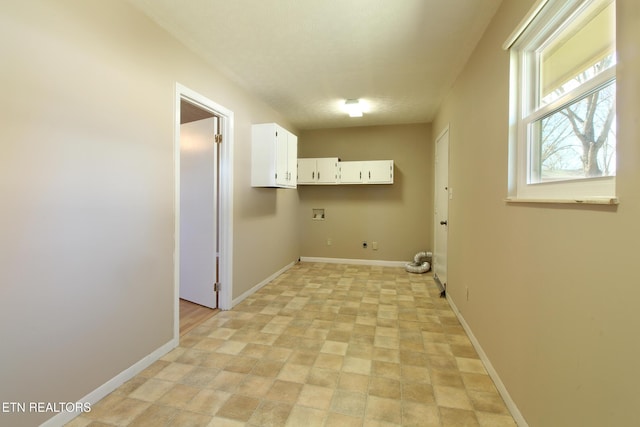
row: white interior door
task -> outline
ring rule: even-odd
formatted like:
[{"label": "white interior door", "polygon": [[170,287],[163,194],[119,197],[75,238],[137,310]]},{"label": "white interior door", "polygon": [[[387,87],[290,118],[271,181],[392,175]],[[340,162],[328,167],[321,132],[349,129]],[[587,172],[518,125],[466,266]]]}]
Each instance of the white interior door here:
[{"label": "white interior door", "polygon": [[217,308],[217,297],[214,287],[217,277],[217,240],[218,147],[214,140],[217,129],[217,117],[210,118],[182,124],[180,128],[180,298],[211,308]]},{"label": "white interior door", "polygon": [[449,130],[448,128],[436,139],[435,158],[435,180],[434,203],[434,241],[433,264],[434,276],[446,290],[447,276],[447,253],[448,231],[448,205],[451,192],[448,183],[449,155]]}]

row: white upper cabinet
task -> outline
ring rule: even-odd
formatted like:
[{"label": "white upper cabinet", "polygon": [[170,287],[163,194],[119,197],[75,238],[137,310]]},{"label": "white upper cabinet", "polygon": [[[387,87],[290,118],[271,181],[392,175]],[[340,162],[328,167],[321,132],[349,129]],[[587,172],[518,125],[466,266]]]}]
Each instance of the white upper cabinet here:
[{"label": "white upper cabinet", "polygon": [[363,179],[364,183],[373,184],[393,184],[394,180],[394,164],[392,160],[378,160],[374,161],[367,161],[363,162]]},{"label": "white upper cabinet", "polygon": [[377,160],[373,161],[345,161],[339,163],[339,184],[393,184],[394,166],[393,160]]},{"label": "white upper cabinet", "polygon": [[340,163],[339,168],[339,184],[362,184],[362,161],[345,161]]},{"label": "white upper cabinet", "polygon": [[296,188],[297,180],[297,136],[274,123],[252,125],[252,167],[251,186],[256,187],[271,187]]},{"label": "white upper cabinet", "polygon": [[298,159],[298,170],[297,183],[300,184],[314,185],[323,184],[327,185],[332,184],[337,184],[338,180],[338,165],[339,159],[337,158],[302,158]]}]

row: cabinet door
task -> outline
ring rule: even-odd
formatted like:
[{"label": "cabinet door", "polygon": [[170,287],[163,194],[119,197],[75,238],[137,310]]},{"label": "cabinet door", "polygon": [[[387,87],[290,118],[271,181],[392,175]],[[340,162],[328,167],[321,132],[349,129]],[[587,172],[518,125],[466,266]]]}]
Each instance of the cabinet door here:
[{"label": "cabinet door", "polygon": [[271,122],[266,124],[257,124],[252,126],[252,163],[251,184],[255,187],[272,187],[277,185],[276,182],[277,171],[276,164],[276,125]]},{"label": "cabinet door", "polygon": [[339,180],[340,184],[358,184],[362,183],[362,170],[361,168],[362,162],[358,161],[346,161],[344,162],[340,162],[339,166],[340,170],[340,176]]},{"label": "cabinet door", "polygon": [[275,123],[268,123],[264,124],[257,124],[252,126],[252,157],[251,185],[255,187],[273,187],[296,188],[297,176],[297,137]]},{"label": "cabinet door", "polygon": [[316,161],[316,182],[320,184],[333,184],[337,183],[338,165],[338,158],[317,158]]},{"label": "cabinet door", "polygon": [[287,163],[286,167],[287,171],[287,179],[286,186],[290,188],[296,188],[297,184],[297,136],[287,131],[285,131],[287,134]]},{"label": "cabinet door", "polygon": [[316,177],[316,158],[301,158],[297,160],[297,184],[314,184]]},{"label": "cabinet door", "polygon": [[276,184],[282,186],[287,186],[289,181],[288,178],[288,142],[287,131],[279,126],[276,126],[276,136],[275,134],[276,142]]},{"label": "cabinet door", "polygon": [[373,184],[393,184],[393,160],[377,160],[375,161],[370,161],[362,162],[363,166],[362,170],[364,183]]}]

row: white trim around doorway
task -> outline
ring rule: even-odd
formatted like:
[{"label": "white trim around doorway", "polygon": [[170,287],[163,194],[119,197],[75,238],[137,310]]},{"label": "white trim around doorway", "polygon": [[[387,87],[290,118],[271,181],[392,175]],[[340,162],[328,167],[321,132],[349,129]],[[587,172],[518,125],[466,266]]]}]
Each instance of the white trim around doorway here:
[{"label": "white trim around doorway", "polygon": [[177,345],[179,338],[179,301],[180,255],[179,251],[180,233],[180,101],[184,99],[195,105],[220,117],[220,129],[223,140],[220,152],[220,203],[219,218],[220,222],[219,233],[219,279],[221,286],[219,293],[219,308],[223,310],[232,309],[233,225],[233,153],[234,131],[234,112],[214,102],[202,95],[176,82],[175,96],[174,149],[174,195],[175,222],[174,251],[174,339]]}]

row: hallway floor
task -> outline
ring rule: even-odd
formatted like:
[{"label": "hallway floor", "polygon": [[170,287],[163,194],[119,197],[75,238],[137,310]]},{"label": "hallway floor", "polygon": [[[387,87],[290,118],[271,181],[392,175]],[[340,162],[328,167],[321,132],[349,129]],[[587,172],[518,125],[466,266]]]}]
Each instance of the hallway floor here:
[{"label": "hallway floor", "polygon": [[299,263],[228,312],[220,312],[181,337],[180,346],[94,405],[91,411],[73,420],[68,426],[295,426],[456,426],[512,426],[516,425],[459,322],[429,274],[418,275],[407,273],[401,268],[314,263]]}]

